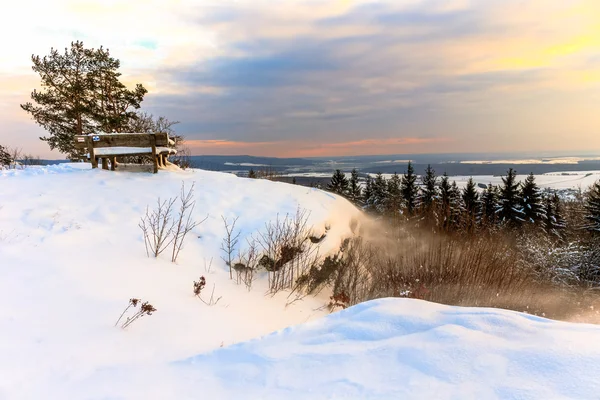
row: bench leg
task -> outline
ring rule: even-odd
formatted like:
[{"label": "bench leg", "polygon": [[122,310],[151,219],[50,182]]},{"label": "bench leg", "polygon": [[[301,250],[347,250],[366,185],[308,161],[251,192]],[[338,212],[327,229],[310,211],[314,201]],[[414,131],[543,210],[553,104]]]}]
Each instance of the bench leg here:
[{"label": "bench leg", "polygon": [[89,153],[89,157],[92,165],[92,169],[97,168],[98,168],[98,162],[95,153],[92,138],[89,136],[87,136],[86,140]]},{"label": "bench leg", "polygon": [[116,156],[112,156],[110,159],[111,169],[111,171],[115,171],[116,165]]},{"label": "bench leg", "polygon": [[153,169],[153,173],[157,173],[158,171],[158,163],[156,147],[154,144],[152,147],[152,151]]},{"label": "bench leg", "polygon": [[102,157],[102,169],[107,170],[108,170],[108,158],[106,157]]}]

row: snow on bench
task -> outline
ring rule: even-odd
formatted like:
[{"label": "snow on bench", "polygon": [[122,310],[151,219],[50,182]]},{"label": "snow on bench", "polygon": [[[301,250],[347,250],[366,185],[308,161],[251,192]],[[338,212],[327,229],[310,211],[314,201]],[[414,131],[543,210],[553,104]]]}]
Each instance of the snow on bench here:
[{"label": "snow on bench", "polygon": [[115,170],[117,156],[130,156],[151,154],[154,166],[154,173],[157,173],[159,166],[165,167],[168,156],[176,153],[176,150],[167,146],[172,146],[176,143],[169,138],[167,133],[105,133],[99,134],[80,135],[75,136],[75,147],[78,149],[87,149],[89,158],[92,164],[92,168],[98,168],[98,158],[102,158],[102,169],[108,169],[108,162],[110,159],[111,170]]},{"label": "snow on bench", "polygon": [[[151,154],[153,149],[150,147],[145,148],[137,147],[110,147],[108,148],[99,148],[95,149],[95,155],[100,157],[101,156],[112,156],[110,155],[119,156],[128,155]],[[176,154],[177,152],[175,149],[166,147],[156,147],[156,152],[160,154]]]}]

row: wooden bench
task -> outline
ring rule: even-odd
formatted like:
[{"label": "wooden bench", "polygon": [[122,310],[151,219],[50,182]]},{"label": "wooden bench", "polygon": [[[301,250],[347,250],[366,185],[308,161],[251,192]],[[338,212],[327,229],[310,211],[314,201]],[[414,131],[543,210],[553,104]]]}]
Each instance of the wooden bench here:
[{"label": "wooden bench", "polygon": [[159,166],[164,167],[170,154],[175,154],[176,150],[168,146],[174,145],[174,141],[169,139],[168,133],[104,133],[100,134],[79,135],[75,136],[75,147],[78,149],[87,149],[89,154],[89,158],[92,164],[92,168],[98,168],[98,159],[102,158],[102,169],[108,169],[108,162],[110,159],[111,169],[114,171],[116,167],[116,157],[125,156],[152,155],[154,167],[153,173],[157,173]]}]

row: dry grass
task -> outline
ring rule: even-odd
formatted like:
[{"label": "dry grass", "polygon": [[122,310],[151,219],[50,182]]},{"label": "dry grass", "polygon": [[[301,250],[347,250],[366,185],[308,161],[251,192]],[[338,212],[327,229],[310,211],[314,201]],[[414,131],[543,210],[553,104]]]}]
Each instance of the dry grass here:
[{"label": "dry grass", "polygon": [[539,274],[524,258],[513,238],[500,235],[486,236],[450,236],[419,232],[410,232],[400,229],[392,230],[379,225],[379,229],[370,230],[367,236],[353,238],[345,243],[337,256],[328,258],[317,267],[310,270],[299,279],[296,289],[305,293],[316,293],[325,286],[331,286],[334,299],[344,299],[350,305],[373,299],[387,297],[410,297],[450,305],[504,308],[562,320],[582,320],[599,323],[600,317],[596,311],[600,306],[599,297],[596,291],[570,287],[562,287],[549,280],[541,279]]}]

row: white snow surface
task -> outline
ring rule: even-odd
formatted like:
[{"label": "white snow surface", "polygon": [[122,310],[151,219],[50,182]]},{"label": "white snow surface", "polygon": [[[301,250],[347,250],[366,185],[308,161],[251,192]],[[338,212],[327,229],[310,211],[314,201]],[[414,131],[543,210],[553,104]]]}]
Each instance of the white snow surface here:
[{"label": "white snow surface", "polygon": [[[88,163],[0,171],[0,399],[132,400],[137,399],[571,399],[596,399],[600,390],[600,326],[558,322],[502,310],[451,307],[410,299],[384,299],[366,303],[329,315],[321,308],[327,297],[309,297],[286,306],[288,293],[267,296],[264,276],[250,290],[229,280],[228,269],[220,259],[220,242],[225,233],[220,216],[237,217],[243,240],[278,215],[293,214],[299,205],[310,211],[310,223],[318,234],[331,226],[321,248],[323,255],[335,250],[350,231],[350,220],[360,215],[349,202],[320,190],[205,171],[161,171],[157,174],[91,170]],[[138,222],[148,204],[153,205],[158,197],[176,197],[182,181],[196,184],[195,219],[210,218],[188,236],[177,264],[170,263],[167,253],[155,260],[146,257]],[[132,296],[150,301],[158,310],[123,330],[112,326]],[[192,295],[192,282],[204,274],[209,290],[214,283],[216,296],[223,296],[217,305],[210,308]],[[207,272],[204,262],[213,258],[212,271]]]}]

